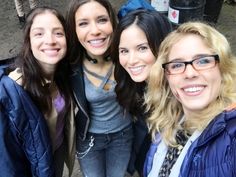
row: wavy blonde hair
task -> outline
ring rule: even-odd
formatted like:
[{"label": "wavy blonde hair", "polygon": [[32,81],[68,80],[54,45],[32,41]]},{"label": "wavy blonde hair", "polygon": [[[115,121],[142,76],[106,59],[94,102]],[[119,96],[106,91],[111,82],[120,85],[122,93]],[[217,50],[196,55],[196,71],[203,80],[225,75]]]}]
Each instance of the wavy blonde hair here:
[{"label": "wavy blonde hair", "polygon": [[[235,79],[236,77],[236,57],[232,54],[230,46],[226,38],[214,28],[206,24],[199,22],[188,22],[178,27],[178,28],[167,36],[160,46],[158,57],[156,62],[151,69],[148,85],[147,92],[145,95],[145,103],[147,107],[147,110],[150,114],[147,120],[148,126],[154,140],[156,133],[161,133],[162,136],[167,145],[173,146],[177,145],[175,139],[177,130],[183,129],[187,132],[192,132],[195,130],[203,130],[216,115],[223,111],[225,107],[236,101]],[[182,104],[177,100],[171,91],[162,66],[163,63],[168,62],[168,57],[172,46],[182,38],[189,34],[194,34],[200,36],[205,44],[207,45],[212,52],[219,55],[220,61],[218,65],[221,73],[222,81],[219,95],[215,101],[211,103],[200,113],[193,115],[184,122],[183,126],[180,127],[179,123],[180,119],[183,114]]]}]

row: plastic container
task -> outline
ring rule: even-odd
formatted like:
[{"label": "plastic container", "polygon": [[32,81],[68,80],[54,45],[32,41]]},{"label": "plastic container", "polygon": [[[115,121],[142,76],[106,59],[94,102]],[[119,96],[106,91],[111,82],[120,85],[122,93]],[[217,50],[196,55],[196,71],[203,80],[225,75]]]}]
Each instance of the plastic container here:
[{"label": "plastic container", "polygon": [[167,17],[168,13],[169,5],[169,0],[151,0],[151,4],[155,9],[156,10],[161,13],[166,15]]},{"label": "plastic container", "polygon": [[205,4],[205,0],[169,0],[169,4],[168,17],[169,19],[174,25],[178,25],[188,21],[201,20],[203,20],[204,8]]}]

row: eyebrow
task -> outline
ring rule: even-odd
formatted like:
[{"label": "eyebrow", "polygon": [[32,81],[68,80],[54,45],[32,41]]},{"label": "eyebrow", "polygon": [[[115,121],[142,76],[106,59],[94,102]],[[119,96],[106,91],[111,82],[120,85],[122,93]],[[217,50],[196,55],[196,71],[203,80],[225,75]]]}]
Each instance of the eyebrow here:
[{"label": "eyebrow", "polygon": [[[39,30],[44,30],[46,28],[40,27],[35,27],[30,29],[32,30],[30,31]],[[58,30],[63,30],[64,32],[64,28],[62,27],[53,27],[52,29],[53,31]]]},{"label": "eyebrow", "polygon": [[99,18],[110,18],[109,15],[101,15],[99,16],[97,17]]},{"label": "eyebrow", "polygon": [[[212,54],[198,54],[194,55],[191,59],[192,60],[199,58],[197,57],[202,57],[207,56]],[[171,62],[185,62],[181,60],[186,60],[183,58],[176,58],[168,61]]]},{"label": "eyebrow", "polygon": [[[109,15],[99,15],[101,16],[97,16],[96,19],[103,18],[110,18]],[[76,21],[76,22],[81,21],[88,21],[88,18],[78,18]]]},{"label": "eyebrow", "polygon": [[142,43],[136,46],[139,47],[143,45],[149,45],[149,43],[147,42],[143,42],[145,43]]},{"label": "eyebrow", "polygon": [[[148,45],[149,47],[149,43],[147,42],[143,42],[145,43],[138,44],[137,47],[143,46],[144,45]],[[118,47],[121,48],[128,48],[126,47],[120,46],[122,47]]]},{"label": "eyebrow", "polygon": [[128,49],[125,47],[118,47],[119,51],[121,49]]}]

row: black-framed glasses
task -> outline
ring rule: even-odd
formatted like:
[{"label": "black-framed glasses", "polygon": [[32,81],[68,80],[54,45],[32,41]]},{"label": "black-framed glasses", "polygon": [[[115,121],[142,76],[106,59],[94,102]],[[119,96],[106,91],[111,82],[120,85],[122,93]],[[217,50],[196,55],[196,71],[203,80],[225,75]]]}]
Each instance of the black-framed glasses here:
[{"label": "black-framed glasses", "polygon": [[216,66],[216,63],[219,63],[219,56],[217,55],[202,55],[195,58],[191,61],[182,61],[184,62],[178,61],[173,61],[166,63],[162,64],[162,66],[167,74],[179,74],[184,73],[188,64],[192,65],[193,68],[198,71],[201,70],[206,70],[212,68]]}]

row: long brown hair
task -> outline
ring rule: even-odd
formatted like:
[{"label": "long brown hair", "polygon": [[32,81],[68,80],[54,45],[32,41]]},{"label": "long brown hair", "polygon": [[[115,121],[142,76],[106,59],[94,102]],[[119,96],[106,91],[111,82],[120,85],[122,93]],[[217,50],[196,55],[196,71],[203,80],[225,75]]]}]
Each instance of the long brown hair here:
[{"label": "long brown hair", "polygon": [[69,37],[69,41],[68,47],[70,55],[69,56],[70,63],[75,64],[79,63],[81,64],[84,57],[85,51],[85,50],[78,40],[76,32],[75,15],[79,7],[86,3],[94,1],[99,3],[100,4],[106,9],[110,19],[113,29],[113,31],[116,27],[117,23],[115,12],[113,8],[108,0],[72,0],[69,6],[66,17],[66,30],[68,31]]},{"label": "long brown hair", "polygon": [[[56,16],[61,23],[65,30],[65,21],[63,16],[55,9],[48,7],[39,7],[30,11],[30,12],[27,16],[25,25],[23,31],[23,45],[21,50],[16,60],[16,67],[19,67],[22,73],[22,85],[28,92],[35,103],[44,114],[50,112],[52,107],[52,100],[48,84],[46,84],[45,76],[46,74],[43,69],[34,56],[31,49],[30,38],[30,30],[34,20],[36,16],[47,12],[51,13]],[[57,64],[57,68],[54,75],[54,80],[60,92],[64,97],[66,102],[66,106],[69,106],[69,100],[70,94],[67,82],[68,82],[67,75],[67,63],[65,57]]]}]

